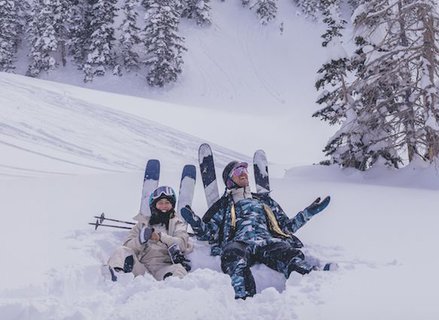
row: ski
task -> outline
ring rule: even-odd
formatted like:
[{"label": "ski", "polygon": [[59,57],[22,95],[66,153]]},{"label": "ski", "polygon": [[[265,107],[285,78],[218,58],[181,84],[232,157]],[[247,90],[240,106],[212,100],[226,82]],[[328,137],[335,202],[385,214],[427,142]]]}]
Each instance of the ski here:
[{"label": "ski", "polygon": [[257,150],[254,154],[253,160],[254,178],[255,176],[256,192],[259,193],[266,193],[270,192],[270,188],[268,168],[268,164],[265,152],[262,150]]},{"label": "ski", "polygon": [[209,209],[219,198],[219,193],[215,170],[213,155],[212,151],[210,147],[206,142],[199,147],[198,154],[199,164],[203,185],[205,192],[206,200]]},{"label": "ski", "polygon": [[[177,206],[176,211],[177,216],[181,218],[180,212],[181,208],[185,207],[187,205],[191,206],[193,198],[195,186],[196,178],[196,167],[193,165],[185,165],[183,169],[180,182],[180,186]],[[184,219],[181,220],[184,221]]]},{"label": "ski", "polygon": [[143,184],[140,209],[139,213],[145,216],[150,216],[151,214],[148,201],[151,193],[158,187],[160,174],[160,164],[159,160],[155,159],[149,159],[146,165]]}]

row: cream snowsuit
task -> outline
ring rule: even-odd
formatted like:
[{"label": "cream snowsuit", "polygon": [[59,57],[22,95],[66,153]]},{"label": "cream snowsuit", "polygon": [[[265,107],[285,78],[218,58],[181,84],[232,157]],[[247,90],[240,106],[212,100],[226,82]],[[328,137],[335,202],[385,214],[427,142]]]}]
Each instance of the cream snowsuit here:
[{"label": "cream snowsuit", "polygon": [[[179,247],[182,253],[187,253],[191,252],[193,248],[189,241],[189,236],[186,230],[186,224],[174,215],[169,221],[169,228],[167,231],[165,226],[159,225],[152,226],[160,236],[160,240],[148,240],[146,244],[140,244],[139,234],[144,226],[148,226],[149,218],[139,214],[133,219],[139,221],[131,230],[126,241],[124,242],[124,246],[132,249],[138,261],[158,280],[163,280],[164,276],[168,273],[181,278],[187,274],[186,269],[180,264],[173,264],[168,253],[168,247],[176,243]],[[140,266],[135,266],[133,272],[135,276],[142,274]]]}]

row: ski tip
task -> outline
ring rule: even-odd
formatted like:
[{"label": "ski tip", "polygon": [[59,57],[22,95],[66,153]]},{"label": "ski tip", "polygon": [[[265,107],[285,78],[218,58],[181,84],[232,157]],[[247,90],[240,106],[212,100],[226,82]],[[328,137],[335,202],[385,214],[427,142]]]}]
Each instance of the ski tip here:
[{"label": "ski tip", "polygon": [[159,179],[160,171],[160,161],[156,159],[149,159],[146,165],[144,180],[157,180]]},{"label": "ski tip", "polygon": [[266,154],[264,150],[263,149],[259,149],[255,151],[254,154],[254,159],[261,158],[267,159],[266,158]]},{"label": "ski tip", "polygon": [[205,143],[204,143],[200,145],[198,151],[199,155],[210,154],[212,153],[212,150],[209,144]]},{"label": "ski tip", "polygon": [[199,149],[204,148],[209,148],[210,150],[210,145],[207,143],[202,143],[199,148]]},{"label": "ski tip", "polygon": [[196,169],[195,165],[187,164],[189,165],[185,165],[182,172],[182,178],[187,177],[191,178],[195,180],[196,178]]},{"label": "ski tip", "polygon": [[153,166],[157,166],[157,165],[159,166],[160,165],[160,161],[157,159],[149,159],[147,162],[146,167]]}]

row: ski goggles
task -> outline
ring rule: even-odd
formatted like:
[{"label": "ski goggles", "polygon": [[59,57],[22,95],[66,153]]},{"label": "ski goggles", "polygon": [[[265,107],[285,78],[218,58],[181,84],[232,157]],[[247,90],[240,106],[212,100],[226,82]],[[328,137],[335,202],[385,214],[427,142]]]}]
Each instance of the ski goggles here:
[{"label": "ski goggles", "polygon": [[244,162],[240,162],[233,168],[230,174],[231,179],[233,176],[238,177],[245,173],[246,174],[248,174],[248,169],[247,171],[248,163]]},{"label": "ski goggles", "polygon": [[165,186],[161,186],[154,190],[150,196],[150,199],[153,201],[161,197],[175,197],[175,193],[173,189],[171,187]]}]

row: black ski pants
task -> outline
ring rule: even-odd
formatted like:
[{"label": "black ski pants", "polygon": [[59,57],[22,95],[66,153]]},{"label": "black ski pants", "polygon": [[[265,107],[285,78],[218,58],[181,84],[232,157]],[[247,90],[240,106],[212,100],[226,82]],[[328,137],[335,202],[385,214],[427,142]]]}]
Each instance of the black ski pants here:
[{"label": "black ski pants", "polygon": [[256,292],[256,288],[254,278],[251,272],[250,267],[257,263],[262,263],[275,270],[281,272],[288,278],[292,271],[296,271],[302,274],[309,273],[313,268],[304,261],[304,254],[298,249],[293,247],[286,241],[276,242],[261,246],[252,246],[241,242],[233,241],[227,244],[223,249],[221,257],[221,265],[222,271],[230,276],[232,281],[232,285],[235,291],[235,298],[245,298],[249,296],[253,296]]}]

